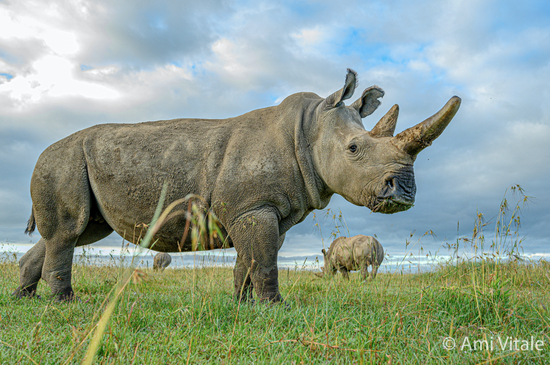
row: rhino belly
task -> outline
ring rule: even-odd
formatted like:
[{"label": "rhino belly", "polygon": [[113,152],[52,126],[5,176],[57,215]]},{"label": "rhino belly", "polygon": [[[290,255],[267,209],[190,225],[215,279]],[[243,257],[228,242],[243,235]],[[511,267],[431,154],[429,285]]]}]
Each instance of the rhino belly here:
[{"label": "rhino belly", "polygon": [[[138,200],[136,201],[123,194],[115,196],[100,193],[98,198],[101,216],[111,228],[126,240],[135,244],[139,244],[146,234],[155,211],[148,205]],[[177,215],[164,222],[153,238],[149,247],[159,252],[183,252],[197,250],[205,250],[234,247],[229,239],[225,243],[215,234],[206,234],[200,239],[193,242],[192,237],[193,224],[187,222],[183,214],[184,207],[180,206],[174,210]],[[222,225],[220,229],[223,238],[227,236],[226,231]],[[155,202],[153,207],[157,207]]]},{"label": "rhino belly", "polygon": [[[115,126],[98,127],[86,138],[84,145],[89,182],[100,214],[110,227],[125,239],[136,244],[142,239],[153,217],[160,198],[163,185],[168,184],[164,207],[191,194],[200,196],[207,205],[211,204],[210,199],[214,183],[216,161],[205,161],[202,149],[188,143],[184,133],[178,140],[172,137],[162,123],[149,125]],[[179,214],[164,223],[155,236],[155,250],[169,252],[188,251],[193,249],[189,232],[184,240],[186,221],[183,214]],[[222,248],[221,241],[208,239],[208,243],[201,244],[205,248]],[[188,207],[185,203],[175,209],[182,213]],[[154,130],[147,133],[142,130],[146,127]],[[149,138],[153,134],[157,138]]]},{"label": "rhino belly", "polygon": [[[110,227],[127,241],[137,244],[143,239],[153,218],[161,192],[156,186],[136,185],[114,180],[112,184],[99,184],[92,179],[90,183],[97,206],[97,211]],[[215,234],[205,234],[199,242],[192,242],[192,231],[194,227],[192,223],[187,224],[185,216],[187,204],[181,204],[172,211],[171,218],[164,222],[153,238],[154,245],[153,250],[161,252],[173,252],[224,248],[224,243]],[[165,208],[169,203],[186,196],[191,192],[185,191],[177,194],[167,194]],[[226,230],[221,226],[222,237],[226,237]],[[229,240],[225,247],[233,247]]]}]

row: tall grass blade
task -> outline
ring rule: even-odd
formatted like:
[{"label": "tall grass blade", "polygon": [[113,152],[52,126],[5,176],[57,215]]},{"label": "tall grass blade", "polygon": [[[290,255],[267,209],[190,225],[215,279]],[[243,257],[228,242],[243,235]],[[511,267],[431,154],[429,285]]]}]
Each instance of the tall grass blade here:
[{"label": "tall grass blade", "polygon": [[[82,363],[84,365],[91,365],[97,352],[107,325],[111,317],[120,296],[131,279],[135,269],[135,265],[132,263],[125,271],[122,278],[119,282],[114,294],[114,295],[109,302],[103,314],[100,318],[96,326],[96,329],[87,350]],[[158,228],[157,222],[163,223],[160,219],[168,184],[164,183],[156,210],[152,221],[149,226],[154,228],[148,230],[144,238],[140,244],[140,247],[149,247],[150,242]]]}]

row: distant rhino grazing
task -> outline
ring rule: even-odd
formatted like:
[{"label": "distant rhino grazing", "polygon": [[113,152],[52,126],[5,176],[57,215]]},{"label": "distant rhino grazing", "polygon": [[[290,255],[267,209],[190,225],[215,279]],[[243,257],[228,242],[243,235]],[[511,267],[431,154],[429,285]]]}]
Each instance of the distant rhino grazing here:
[{"label": "distant rhino grazing", "polygon": [[[356,72],[348,70],[343,88],[325,98],[309,92],[293,94],[276,106],[255,110],[240,116],[222,120],[180,119],[134,124],[111,124],[97,125],[77,132],[49,146],[38,159],[31,181],[32,212],[25,232],[31,233],[37,226],[42,237],[20,260],[20,284],[14,293],[18,297],[34,295],[41,277],[47,282],[57,300],[72,300],[71,272],[74,248],[96,242],[115,231],[128,241],[138,243],[134,230],[137,225],[151,222],[164,182],[168,184],[166,205],[190,194],[200,196],[220,221],[225,241],[218,236],[206,249],[235,247],[237,254],[234,272],[235,294],[238,300],[251,299],[253,287],[261,301],[282,301],[278,284],[277,254],[289,229],[306,218],[312,210],[325,208],[335,192],[352,203],[382,213],[395,213],[412,208],[416,190],[413,168],[416,155],[440,135],[458,110],[461,99],[453,96],[440,111],[423,122],[393,136],[398,114],[397,104],[368,132],[361,121],[376,110],[385,91],[376,86],[369,87],[348,107],[343,102],[352,96],[356,87]],[[193,247],[190,235],[180,246],[186,225],[186,215],[177,215],[167,221],[154,235],[155,250],[162,252],[192,251]]]},{"label": "distant rhino grazing", "polygon": [[338,271],[342,272],[344,278],[349,280],[349,271],[355,271],[360,270],[362,275],[363,280],[366,280],[369,265],[372,267],[369,279],[375,279],[378,269],[384,258],[384,251],[382,245],[373,236],[358,235],[353,237],[341,237],[334,240],[329,248],[328,252],[323,249],[324,261],[323,274],[330,274],[334,275]]},{"label": "distant rhino grazing", "polygon": [[153,267],[155,271],[159,270],[164,271],[164,269],[170,265],[172,259],[170,255],[167,253],[157,253],[154,258]]}]

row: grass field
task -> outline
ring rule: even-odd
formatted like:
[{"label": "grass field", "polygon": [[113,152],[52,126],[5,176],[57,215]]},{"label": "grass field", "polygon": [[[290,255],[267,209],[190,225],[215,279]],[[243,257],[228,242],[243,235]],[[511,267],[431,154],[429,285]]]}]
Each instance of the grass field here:
[{"label": "grass field", "polygon": [[352,273],[349,283],[339,275],[333,278],[317,278],[313,272],[302,270],[281,270],[279,274],[280,290],[288,305],[240,304],[233,299],[233,269],[202,266],[156,272],[114,262],[105,267],[78,265],[73,266],[73,286],[79,299],[70,303],[54,303],[49,297],[49,288],[41,281],[38,290],[44,299],[16,299],[10,294],[18,283],[18,268],[13,256],[5,255],[0,263],[0,364],[59,364],[88,363],[113,364],[189,364],[204,363],[309,364],[313,363],[358,364],[477,364],[550,364],[550,263],[545,261],[531,262],[515,259],[521,241],[513,227],[519,227],[518,209],[509,210],[504,199],[496,225],[494,238],[485,239],[482,215],[478,216],[471,238],[459,240],[453,245],[471,245],[476,259],[461,260],[456,257],[426,273],[404,274],[399,271],[379,274],[375,281],[361,282],[358,273]]},{"label": "grass field", "polygon": [[[455,363],[550,363],[549,263],[545,262],[492,264],[488,260],[477,264],[449,265],[425,274],[380,274],[375,281],[363,283],[356,272],[348,283],[339,276],[332,279],[315,277],[311,271],[280,271],[281,292],[290,306],[237,304],[232,298],[233,282],[231,269],[209,267],[167,270],[163,272],[133,271],[128,284],[122,291],[101,337],[95,362],[105,364],[152,364],[213,362],[228,363]],[[14,262],[0,263],[0,364],[27,363],[46,364],[79,363],[83,360],[93,333],[106,309],[105,301],[125,272],[118,267],[74,266],[74,286],[80,300],[72,303],[54,303],[47,299],[49,288],[42,284],[38,287],[45,299],[14,299],[9,292],[17,285],[18,269]],[[457,348],[446,350],[443,345],[451,346],[447,337],[454,339]],[[539,350],[530,343],[539,341]],[[530,342],[527,350],[523,340]]]}]

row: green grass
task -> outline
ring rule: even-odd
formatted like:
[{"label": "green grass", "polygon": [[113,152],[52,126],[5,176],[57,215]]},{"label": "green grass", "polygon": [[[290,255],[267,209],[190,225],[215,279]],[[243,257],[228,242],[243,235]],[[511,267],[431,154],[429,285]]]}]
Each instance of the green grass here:
[{"label": "green grass", "polygon": [[[232,269],[205,267],[190,269],[171,269],[161,273],[145,270],[137,272],[120,296],[100,341],[95,362],[105,364],[152,364],[217,362],[228,363],[432,363],[550,363],[549,263],[543,261],[538,263],[496,263],[445,265],[432,272],[421,274],[380,274],[375,281],[363,283],[356,272],[348,283],[339,276],[332,279],[319,279],[309,271],[280,270],[281,292],[290,306],[240,305],[233,300]],[[9,292],[17,285],[18,269],[14,262],[0,263],[0,363],[35,363],[45,364],[78,363],[82,361],[112,288],[122,277],[123,271],[115,267],[74,266],[74,287],[80,300],[72,303],[54,303],[48,299],[49,288],[42,283],[38,288],[44,299],[14,299]],[[501,351],[497,341],[499,335],[503,341],[507,338],[544,340],[542,351]],[[494,338],[494,351],[443,349],[443,338],[453,336],[459,348],[467,336],[470,342]]]},{"label": "green grass", "polygon": [[[507,200],[503,199],[495,226],[495,238],[485,240],[483,215],[478,213],[471,238],[459,238],[447,247],[455,252],[451,260],[426,273],[404,274],[399,266],[393,273],[380,273],[374,281],[361,282],[359,273],[352,273],[348,282],[340,276],[322,279],[305,270],[280,270],[279,275],[280,290],[288,305],[240,304],[233,299],[233,269],[199,265],[195,268],[171,269],[161,272],[137,268],[114,258],[108,267],[73,265],[73,286],[79,299],[70,303],[55,303],[50,298],[48,288],[42,281],[37,289],[44,299],[16,299],[9,294],[17,287],[19,272],[14,255],[4,254],[0,259],[0,364],[59,364],[88,363],[113,364],[253,363],[296,364],[324,363],[347,364],[409,364],[546,364],[550,363],[550,265],[547,261],[531,262],[518,260],[522,242],[519,234],[521,202],[529,199],[518,185],[511,190],[521,193],[520,200],[511,212]],[[468,245],[474,257],[467,261],[457,256]],[[334,219],[337,228],[346,224],[341,215]],[[161,215],[159,209],[156,216],[161,223],[170,210]],[[157,227],[152,223],[144,242]],[[198,228],[194,234],[197,239],[203,235]],[[456,347],[446,350],[452,341]],[[530,347],[539,341],[538,349]]]}]

